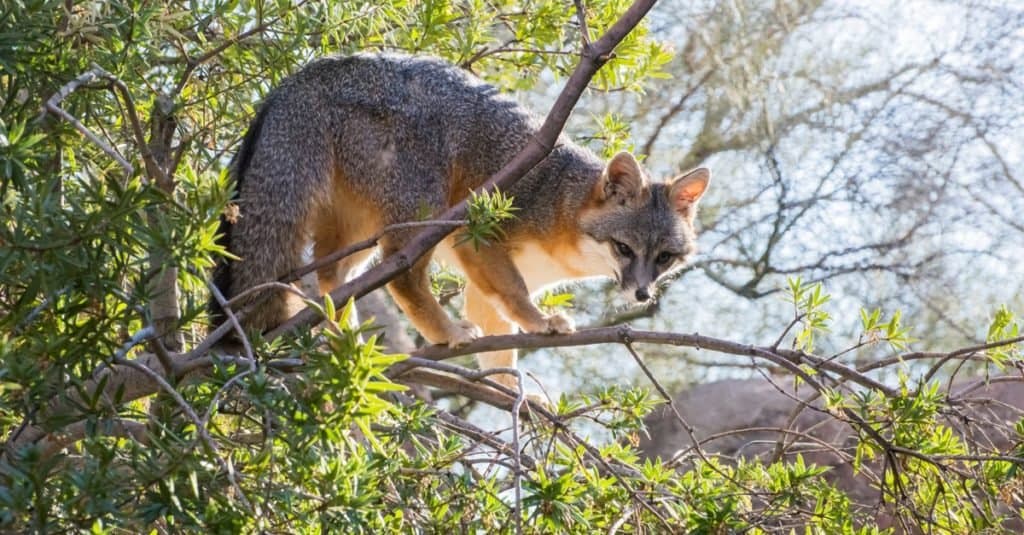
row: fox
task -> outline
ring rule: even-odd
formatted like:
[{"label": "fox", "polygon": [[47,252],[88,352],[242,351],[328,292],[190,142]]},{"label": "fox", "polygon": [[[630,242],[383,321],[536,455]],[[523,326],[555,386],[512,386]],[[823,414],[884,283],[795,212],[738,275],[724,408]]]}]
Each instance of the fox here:
[{"label": "fox", "polygon": [[[318,58],[292,74],[267,94],[250,124],[230,167],[238,216],[221,220],[220,241],[235,259],[224,258],[216,268],[212,282],[227,299],[257,285],[274,281],[302,266],[310,248],[317,259],[347,245],[376,236],[391,225],[423,219],[425,213],[436,215],[460,202],[524,148],[538,132],[542,122],[534,113],[468,72],[438,58],[377,53]],[[395,302],[427,342],[460,347],[480,336],[517,333],[572,333],[576,326],[564,313],[543,313],[531,299],[546,288],[596,276],[615,279],[628,301],[650,301],[660,279],[683,266],[696,249],[695,216],[712,174],[700,167],[664,181],[654,181],[631,153],[621,151],[606,161],[562,135],[549,155],[504,192],[512,198],[515,217],[504,223],[500,236],[485,243],[465,243],[452,234],[386,285]],[[246,330],[264,331],[278,325],[303,307],[301,299],[277,288],[239,300],[239,306],[258,302],[242,321]],[[463,319],[451,318],[431,292],[429,265],[435,256],[465,274]],[[367,249],[316,271],[320,294],[327,293],[356,274],[374,251]],[[383,258],[395,253],[417,233],[414,227],[385,231],[376,246]],[[516,368],[514,350],[477,354],[481,368]],[[508,373],[490,376],[501,385],[516,388],[517,377]],[[214,323],[224,312],[211,300]]]}]

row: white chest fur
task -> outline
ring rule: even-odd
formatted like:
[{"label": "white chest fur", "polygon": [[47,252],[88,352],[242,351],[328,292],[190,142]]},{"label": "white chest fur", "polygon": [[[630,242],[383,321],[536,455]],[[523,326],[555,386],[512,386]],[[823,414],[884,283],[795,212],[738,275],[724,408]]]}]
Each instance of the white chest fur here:
[{"label": "white chest fur", "polygon": [[570,280],[577,280],[596,277],[613,277],[617,264],[608,246],[585,237],[579,240],[574,246],[560,248],[554,253],[534,242],[529,242],[520,246],[514,255],[514,262],[524,279],[531,294]]}]

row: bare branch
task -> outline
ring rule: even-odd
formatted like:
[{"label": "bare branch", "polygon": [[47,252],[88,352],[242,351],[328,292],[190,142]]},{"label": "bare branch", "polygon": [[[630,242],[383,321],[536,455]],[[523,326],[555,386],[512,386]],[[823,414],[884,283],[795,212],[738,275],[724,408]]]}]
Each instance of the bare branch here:
[{"label": "bare branch", "polygon": [[297,280],[306,274],[311,273],[353,254],[376,246],[381,238],[392,232],[405,229],[436,226],[451,229],[455,229],[466,225],[468,221],[463,219],[461,220],[436,220],[405,222],[389,225],[368,239],[346,246],[330,253],[281,277],[280,282],[287,283]]},{"label": "bare branch", "polygon": [[48,99],[44,105],[44,113],[48,111],[56,115],[69,123],[90,141],[118,163],[127,176],[134,174],[134,167],[115,149],[104,141],[76,118],[59,106],[63,100],[78,88],[102,79],[106,79],[110,74],[98,67],[94,67],[67,83]]},{"label": "bare branch", "polygon": [[[599,343],[647,343],[693,347],[728,354],[756,357],[766,359],[789,369],[800,364],[805,364],[835,373],[857,384],[891,394],[893,389],[836,362],[803,352],[788,350],[776,350],[772,348],[738,343],[700,335],[653,331],[637,331],[628,326],[617,326],[583,330],[568,334],[521,334],[490,336],[478,339],[458,348],[443,346],[431,346],[412,352],[411,356],[433,360],[441,360],[462,355],[509,349],[535,349],[545,347],[562,347],[588,345]],[[390,377],[398,377],[414,366],[410,363],[399,363],[389,370]]]}]

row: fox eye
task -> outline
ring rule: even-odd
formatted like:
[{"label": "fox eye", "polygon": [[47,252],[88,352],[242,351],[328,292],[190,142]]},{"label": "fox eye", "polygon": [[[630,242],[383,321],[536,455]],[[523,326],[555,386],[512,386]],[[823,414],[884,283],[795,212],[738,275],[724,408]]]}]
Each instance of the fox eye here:
[{"label": "fox eye", "polygon": [[673,254],[667,251],[662,251],[656,258],[656,263],[660,265],[666,264],[670,262],[674,256]]},{"label": "fox eye", "polygon": [[633,258],[634,254],[631,248],[627,245],[621,242],[614,240],[612,240],[615,249],[622,257]]}]

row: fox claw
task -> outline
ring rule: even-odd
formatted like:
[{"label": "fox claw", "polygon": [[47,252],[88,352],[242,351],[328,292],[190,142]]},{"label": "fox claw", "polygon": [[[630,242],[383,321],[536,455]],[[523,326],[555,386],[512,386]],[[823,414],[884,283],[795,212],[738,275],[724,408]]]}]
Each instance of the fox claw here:
[{"label": "fox claw", "polygon": [[575,326],[573,320],[562,314],[558,313],[546,317],[545,319],[546,327],[543,332],[550,334],[568,334],[575,331]]},{"label": "fox claw", "polygon": [[456,348],[464,346],[481,336],[481,332],[479,328],[471,322],[463,320],[452,321],[452,325],[448,332],[448,337],[447,344],[449,347]]}]

